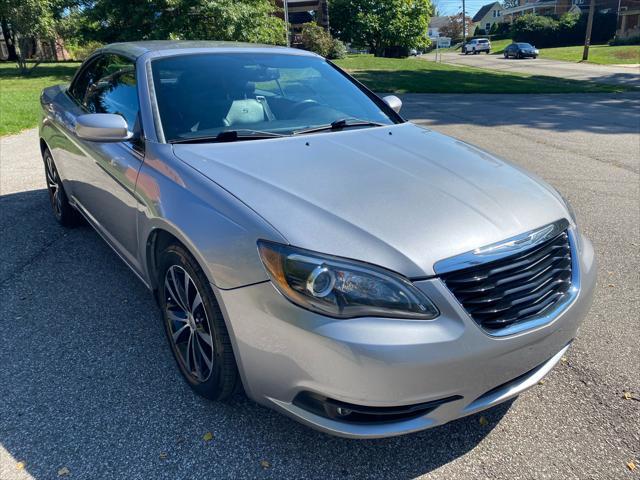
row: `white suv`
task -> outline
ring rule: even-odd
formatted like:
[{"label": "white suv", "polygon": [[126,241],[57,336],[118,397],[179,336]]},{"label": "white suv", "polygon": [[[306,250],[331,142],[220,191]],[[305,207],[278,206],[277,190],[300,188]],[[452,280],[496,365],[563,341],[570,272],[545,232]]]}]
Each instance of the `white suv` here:
[{"label": "white suv", "polygon": [[462,47],[462,52],[466,55],[470,53],[476,54],[482,52],[489,54],[491,49],[491,42],[487,39],[472,39]]}]

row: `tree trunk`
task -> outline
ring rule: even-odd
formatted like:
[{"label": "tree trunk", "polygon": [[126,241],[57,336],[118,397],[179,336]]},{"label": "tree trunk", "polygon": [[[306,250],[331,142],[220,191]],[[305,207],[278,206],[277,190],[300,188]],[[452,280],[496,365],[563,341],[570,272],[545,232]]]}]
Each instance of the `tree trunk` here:
[{"label": "tree trunk", "polygon": [[0,27],[1,27],[5,43],[7,47],[8,55],[8,59],[6,60],[13,61],[17,61],[17,56],[14,39],[11,33],[7,21],[4,19],[0,19]]}]

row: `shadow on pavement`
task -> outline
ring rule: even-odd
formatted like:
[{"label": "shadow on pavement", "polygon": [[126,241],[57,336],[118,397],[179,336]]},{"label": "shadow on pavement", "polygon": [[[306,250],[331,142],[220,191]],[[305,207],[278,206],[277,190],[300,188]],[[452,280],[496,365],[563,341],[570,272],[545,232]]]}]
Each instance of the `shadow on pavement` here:
[{"label": "shadow on pavement", "polygon": [[[66,466],[74,478],[238,478],[413,478],[447,464],[475,447],[508,411],[510,403],[483,413],[489,425],[480,425],[478,414],[419,434],[382,440],[356,441],[331,437],[308,429],[239,395],[234,403],[215,403],[198,398],[180,377],[166,342],[154,301],[146,289],[89,226],[64,231],[51,217],[45,189],[0,197],[0,229],[3,233],[3,269],[0,288],[0,456],[4,450],[16,461],[25,461],[25,471],[37,479],[57,478],[57,470]],[[214,440],[205,443],[201,436],[212,431]],[[267,460],[271,466],[264,470],[259,462]],[[14,472],[8,461],[1,467]]]},{"label": "shadow on pavement", "polygon": [[433,126],[459,124],[480,125],[488,127],[497,126],[523,126],[540,130],[543,136],[545,131],[560,132],[585,132],[614,135],[623,133],[636,134],[640,131],[640,95],[633,93],[604,95],[582,94],[560,95],[504,95],[500,96],[479,94],[452,94],[447,96],[447,102],[442,102],[442,95],[437,96],[440,101],[434,102],[436,96],[405,94],[402,98],[406,106],[402,111],[404,117],[418,122],[422,121]]}]

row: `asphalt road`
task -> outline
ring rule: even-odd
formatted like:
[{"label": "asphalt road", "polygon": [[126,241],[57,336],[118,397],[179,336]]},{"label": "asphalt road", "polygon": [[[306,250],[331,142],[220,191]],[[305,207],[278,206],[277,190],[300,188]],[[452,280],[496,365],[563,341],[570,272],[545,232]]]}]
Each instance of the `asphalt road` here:
[{"label": "asphalt road", "polygon": [[[466,55],[457,51],[442,53],[442,61],[449,64],[470,66],[487,69],[500,71],[508,73],[512,72],[577,80],[582,80],[608,84],[640,87],[640,68],[636,65],[599,65],[587,63],[577,63],[547,59],[543,57],[535,59],[504,59],[503,55],[472,54]],[[435,59],[435,53],[430,53],[422,57],[431,60]]]},{"label": "asphalt road", "polygon": [[[489,478],[494,479],[627,479],[640,478],[640,402],[623,396],[625,390],[640,398],[639,309],[640,287],[640,96],[567,95],[547,96],[413,95],[405,97],[405,115],[440,131],[478,145],[530,169],[552,183],[573,203],[583,229],[594,240],[601,272],[595,303],[568,355],[545,380],[511,404],[477,415],[425,432],[397,438],[371,441],[340,440],[311,430],[240,397],[232,404],[212,403],[196,397],[182,381],[167,346],[155,306],[148,292],[88,226],[69,231],[57,226],[49,212],[35,130],[0,139],[0,480],[57,478],[68,471],[68,478],[275,478],[402,479],[418,477],[433,479]],[[214,435],[208,443],[201,438],[207,431]],[[639,464],[635,472],[628,470],[627,462]]]}]

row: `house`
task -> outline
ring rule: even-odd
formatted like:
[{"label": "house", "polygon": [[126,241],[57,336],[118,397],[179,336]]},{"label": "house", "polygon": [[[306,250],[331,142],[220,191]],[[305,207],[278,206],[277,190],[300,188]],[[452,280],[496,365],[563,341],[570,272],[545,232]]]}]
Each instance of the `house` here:
[{"label": "house", "polygon": [[17,48],[19,45],[25,58],[30,59],[51,60],[58,61],[72,59],[65,48],[62,38],[52,39],[43,39],[36,37],[25,37],[18,41],[7,31],[5,33],[0,25],[0,60],[9,60],[10,56],[10,52],[9,48],[11,43],[15,42]]},{"label": "house", "polygon": [[[274,0],[276,5],[284,11],[286,5],[291,34],[292,34],[292,45],[297,46],[301,43],[301,35],[303,24],[315,21],[327,31],[329,28],[329,13],[328,0]],[[284,20],[284,14],[280,15]]]},{"label": "house", "polygon": [[449,24],[450,18],[446,16],[437,16],[431,18],[428,28],[428,35],[431,40],[433,40],[441,36],[441,29],[445,26]]},{"label": "house", "polygon": [[618,25],[616,32],[616,38],[621,39],[625,39],[640,36],[640,0],[620,0],[620,7]]},{"label": "house", "polygon": [[504,8],[501,3],[497,2],[496,2],[482,6],[472,19],[473,25],[473,30],[478,27],[484,30],[488,34],[494,23],[501,23],[505,21],[503,16]]},{"label": "house", "polygon": [[574,5],[580,5],[590,0],[518,0],[518,5],[504,10],[503,15],[506,21],[511,22],[519,16],[527,14],[535,14],[545,16],[551,16],[549,15],[559,16],[571,10]]}]

